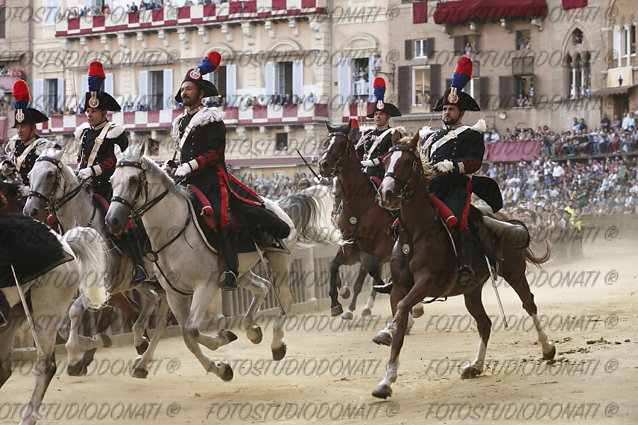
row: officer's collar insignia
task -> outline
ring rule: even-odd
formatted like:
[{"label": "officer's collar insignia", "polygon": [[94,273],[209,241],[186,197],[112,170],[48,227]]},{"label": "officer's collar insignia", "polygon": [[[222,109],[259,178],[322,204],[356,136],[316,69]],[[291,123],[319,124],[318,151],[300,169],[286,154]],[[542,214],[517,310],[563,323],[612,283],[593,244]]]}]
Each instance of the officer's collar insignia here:
[{"label": "officer's collar insignia", "polygon": [[383,110],[385,106],[383,101],[379,100],[377,103],[376,108],[379,110]]},{"label": "officer's collar insignia", "polygon": [[91,93],[91,96],[88,102],[88,105],[92,108],[97,108],[99,105],[99,101],[97,97],[97,92],[93,91],[89,93]]},{"label": "officer's collar insignia", "polygon": [[201,73],[199,67],[196,67],[192,69],[189,74],[190,78],[197,80],[201,78]]},{"label": "officer's collar insignia", "polygon": [[22,123],[23,122],[25,118],[24,111],[21,109],[17,109],[16,112],[16,120],[18,123]]}]

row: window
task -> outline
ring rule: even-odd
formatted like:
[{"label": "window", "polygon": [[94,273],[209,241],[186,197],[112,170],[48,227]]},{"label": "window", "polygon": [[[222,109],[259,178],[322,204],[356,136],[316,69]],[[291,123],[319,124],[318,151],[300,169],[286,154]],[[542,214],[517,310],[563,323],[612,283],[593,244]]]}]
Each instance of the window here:
[{"label": "window", "polygon": [[470,79],[462,91],[466,93],[472,97],[478,102],[480,95],[480,90],[479,77],[475,77]]},{"label": "window", "polygon": [[217,89],[220,96],[225,97],[227,94],[227,80],[226,78],[227,74],[227,70],[226,66],[220,66],[215,72],[207,74],[207,76],[210,76],[210,81],[214,84]]},{"label": "window", "polygon": [[[516,47],[515,45],[516,50],[529,50],[530,48],[530,42],[531,34],[530,30],[522,30],[520,31],[516,31]],[[582,37],[582,32],[581,35]]]},{"label": "window", "polygon": [[44,19],[44,25],[55,25],[57,15],[60,9],[58,5],[59,1],[57,0],[45,0]]},{"label": "window", "polygon": [[423,39],[421,40],[414,40],[414,58],[427,58],[427,43],[426,45],[427,40]]},{"label": "window", "polygon": [[413,89],[412,94],[412,106],[417,107],[421,107],[428,112],[430,105],[430,96],[431,92],[430,83],[430,67],[412,67],[412,85]]},{"label": "window", "polygon": [[5,38],[6,38],[6,8],[4,5],[4,0],[0,0],[0,39]]},{"label": "window", "polygon": [[353,69],[352,80],[354,84],[354,96],[366,96],[370,94],[369,83],[369,58],[358,58],[353,60]]},{"label": "window", "polygon": [[278,151],[284,151],[288,150],[288,134],[286,133],[276,133],[276,144],[275,149]]},{"label": "window", "polygon": [[578,55],[573,59],[569,55],[567,58],[568,69],[569,73],[567,98],[571,99],[576,99],[590,96],[591,88],[591,72],[590,65],[591,57],[587,51],[584,56]]},{"label": "window", "polygon": [[519,107],[532,106],[533,104],[534,89],[533,86],[533,75],[515,76],[515,90],[516,98],[514,106]]},{"label": "window", "polygon": [[[626,58],[631,52],[631,55],[635,55],[636,51],[636,27],[632,25],[628,30],[624,27],[614,27],[613,34],[613,59],[618,59],[619,53],[621,58]],[[629,44],[627,41],[628,34],[629,36]]]},{"label": "window", "polygon": [[49,115],[60,112],[61,114],[61,105],[58,105],[58,82],[57,78],[55,79],[46,79],[46,93],[45,104],[46,114]]},{"label": "window", "polygon": [[275,89],[277,93],[283,96],[287,94],[292,97],[293,75],[293,66],[292,62],[279,62],[276,64],[275,75]]},{"label": "window", "polygon": [[163,94],[164,78],[163,80],[164,73],[162,69],[158,71],[150,71],[150,78],[148,102],[148,110],[159,110],[163,109],[164,103]]}]

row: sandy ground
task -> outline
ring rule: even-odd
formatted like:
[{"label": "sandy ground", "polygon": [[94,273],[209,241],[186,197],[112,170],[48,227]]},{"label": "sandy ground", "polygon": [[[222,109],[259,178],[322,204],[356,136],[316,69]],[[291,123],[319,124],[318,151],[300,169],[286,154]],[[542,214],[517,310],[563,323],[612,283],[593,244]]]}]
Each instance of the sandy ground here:
[{"label": "sandy ground", "polygon": [[[156,360],[146,381],[129,377],[127,367],[135,355],[132,347],[110,348],[97,353],[96,364],[84,378],[68,377],[65,370],[59,370],[46,394],[40,424],[164,424],[325,423],[356,424],[479,423],[638,424],[638,334],[638,296],[635,241],[619,240],[613,243],[601,240],[585,247],[586,259],[570,262],[552,262],[544,268],[547,274],[529,273],[539,313],[558,352],[554,364],[544,363],[532,324],[512,289],[499,285],[510,327],[505,331],[491,284],[484,287],[484,304],[494,323],[487,353],[487,368],[483,376],[473,380],[460,380],[459,369],[475,356],[478,336],[460,297],[426,306],[426,315],[417,320],[411,334],[406,338],[393,396],[385,402],[370,395],[383,376],[390,348],[373,344],[371,339],[390,313],[387,298],[380,297],[371,317],[346,323],[340,318],[329,319],[327,311],[291,316],[287,328],[288,357],[276,364],[270,357],[271,320],[263,320],[265,339],[259,346],[252,345],[242,333],[238,340],[214,353],[234,366],[235,377],[231,382],[223,382],[214,375],[206,374],[178,336],[160,341]],[[34,382],[29,363],[24,363],[0,391],[0,423],[18,423],[21,406],[28,400]],[[64,360],[58,356],[60,369],[65,369]]]}]

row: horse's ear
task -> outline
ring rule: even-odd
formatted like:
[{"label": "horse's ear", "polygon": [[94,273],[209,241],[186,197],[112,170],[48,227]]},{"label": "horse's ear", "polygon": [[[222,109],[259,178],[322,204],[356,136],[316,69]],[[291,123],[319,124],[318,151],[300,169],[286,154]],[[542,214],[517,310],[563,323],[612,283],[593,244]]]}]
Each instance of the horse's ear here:
[{"label": "horse's ear", "polygon": [[408,144],[408,145],[412,150],[416,150],[419,142],[420,138],[419,132],[417,131],[414,136],[410,141]]},{"label": "horse's ear", "polygon": [[398,131],[394,131],[392,134],[391,139],[393,147],[394,146],[398,144],[402,137],[401,133]]},{"label": "horse's ear", "polygon": [[326,126],[329,133],[330,133],[334,132],[333,128],[330,125],[328,121],[325,121]]},{"label": "horse's ear", "polygon": [[123,154],[119,145],[115,143],[114,147],[114,151],[116,158],[117,162],[119,162],[122,160]]},{"label": "horse's ear", "polygon": [[61,149],[55,149],[53,155],[52,153],[51,157],[57,160],[60,160],[62,157],[66,149],[66,147],[65,147]]},{"label": "horse's ear", "polygon": [[133,149],[132,153],[134,157],[134,160],[137,161],[144,155],[146,143],[143,141],[140,142],[135,144],[132,148]]}]

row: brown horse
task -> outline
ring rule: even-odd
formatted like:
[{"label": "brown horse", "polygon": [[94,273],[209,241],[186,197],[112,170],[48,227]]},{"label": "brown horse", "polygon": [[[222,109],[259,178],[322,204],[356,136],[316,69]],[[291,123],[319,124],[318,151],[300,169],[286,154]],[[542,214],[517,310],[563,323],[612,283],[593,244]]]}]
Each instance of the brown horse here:
[{"label": "brown horse", "polygon": [[[335,257],[330,263],[330,281],[331,315],[335,316],[342,313],[342,307],[338,300],[338,290],[341,285],[338,269],[343,265],[353,265],[359,261],[378,286],[384,284],[380,274],[382,265],[389,261],[394,240],[387,234],[387,224],[390,218],[387,211],[376,203],[377,190],[369,179],[362,171],[359,159],[356,154],[354,144],[348,136],[351,130],[350,124],[338,128],[332,127],[326,123],[329,134],[324,144],[324,151],[320,159],[319,164],[322,176],[327,177],[337,176],[342,187],[342,209],[335,220],[346,244],[339,248]],[[355,292],[349,311],[354,311],[357,294],[356,290],[361,288],[365,274],[359,273],[355,286]],[[371,295],[372,301],[377,294],[373,291]]]},{"label": "brown horse", "polygon": [[18,192],[17,186],[6,182],[0,179],[0,211],[8,213],[21,213],[24,206],[24,203],[20,201],[20,196]]},{"label": "brown horse", "polygon": [[[375,389],[371,395],[384,399],[392,394],[391,384],[397,380],[398,358],[403,342],[410,309],[426,297],[464,296],[466,308],[476,321],[480,339],[476,361],[463,367],[461,378],[472,378],[482,373],[485,354],[491,328],[491,321],[485,311],[481,299],[482,285],[491,276],[486,261],[480,266],[474,267],[475,280],[472,286],[459,287],[457,280],[457,261],[448,231],[438,213],[431,205],[428,199],[427,181],[433,171],[424,171],[417,147],[419,137],[418,132],[413,138],[393,139],[393,146],[385,160],[386,173],[380,189],[382,205],[387,208],[400,209],[400,234],[390,261],[393,286],[391,297],[393,317],[388,327],[395,331],[391,346],[391,353],[384,378]],[[498,272],[515,290],[522,302],[524,308],[531,317],[537,330],[544,359],[552,359],[557,351],[543,330],[537,317],[537,309],[525,275],[526,261],[538,266],[549,259],[552,250],[547,245],[547,253],[541,258],[536,258],[529,248],[517,249],[503,237],[499,243],[503,259],[496,267]]]}]

